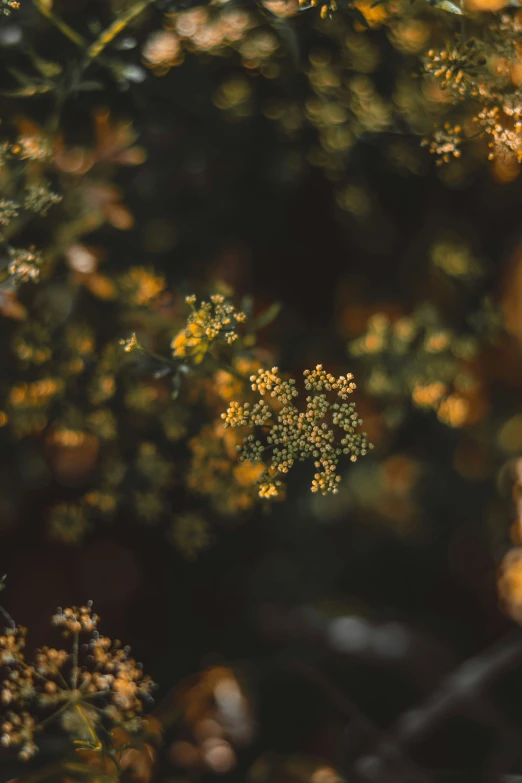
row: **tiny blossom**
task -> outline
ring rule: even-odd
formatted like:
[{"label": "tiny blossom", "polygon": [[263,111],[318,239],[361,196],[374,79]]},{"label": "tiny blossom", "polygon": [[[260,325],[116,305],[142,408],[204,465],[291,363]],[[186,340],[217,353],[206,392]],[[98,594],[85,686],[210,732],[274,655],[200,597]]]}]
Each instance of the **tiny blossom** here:
[{"label": "tiny blossom", "polygon": [[67,633],[91,632],[97,630],[98,615],[92,612],[92,603],[89,602],[86,606],[78,607],[70,607],[63,609],[59,607],[51,619],[52,624]]},{"label": "tiny blossom", "polygon": [[8,272],[15,284],[38,280],[43,260],[41,254],[35,251],[34,246],[28,249],[9,247],[8,251],[9,257]]},{"label": "tiny blossom", "polygon": [[504,156],[515,155],[520,163],[522,160],[522,121],[521,117],[522,107],[511,108],[511,113],[506,112],[506,107],[503,107],[504,116],[501,120],[501,112],[498,106],[488,108],[483,108],[475,119],[491,137],[489,159],[493,160],[496,156]]},{"label": "tiny blossom", "polygon": [[139,343],[137,337],[135,333],[133,333],[130,338],[123,338],[120,340],[120,344],[125,352],[129,353],[140,348]]},{"label": "tiny blossom", "polygon": [[10,199],[0,199],[0,224],[5,226],[9,224],[12,219],[16,218],[19,214],[20,205],[14,201]]},{"label": "tiny blossom", "polygon": [[0,12],[6,16],[9,16],[12,10],[18,10],[20,7],[20,3],[16,0],[1,0],[0,7]]},{"label": "tiny blossom", "polygon": [[[269,404],[263,400],[252,405],[233,402],[222,416],[225,427],[260,427],[267,431],[266,442],[256,439],[253,434],[247,435],[239,447],[241,461],[247,460],[254,463],[265,460],[267,452],[270,460],[267,468],[258,480],[259,495],[266,498],[278,495],[281,484],[279,476],[288,472],[298,460],[312,459],[317,470],[312,481],[311,490],[320,493],[337,492],[340,476],[335,472],[341,455],[348,455],[351,461],[356,461],[359,455],[364,456],[373,446],[367,442],[366,433],[357,433],[355,429],[362,424],[353,403],[345,402],[356,388],[352,374],[336,377],[325,371],[320,364],[315,369],[303,371],[305,391],[312,392],[306,398],[306,410],[300,411],[294,404],[294,398],[298,396],[294,379],[285,381],[280,378],[277,367],[267,370],[260,370],[250,377],[252,390],[262,397],[274,398],[274,403]],[[337,442],[330,424],[339,428],[344,436]],[[328,398],[328,393],[335,393],[335,402]]]},{"label": "tiny blossom", "polygon": [[337,10],[337,4],[336,0],[328,0],[328,2],[321,2],[318,0],[299,0],[299,4],[300,8],[305,8],[310,6],[314,7],[319,6],[320,8],[320,15],[322,19],[325,19],[328,15]]},{"label": "tiny blossom", "polygon": [[475,41],[471,40],[462,46],[457,45],[441,51],[429,50],[426,57],[425,68],[426,72],[439,80],[442,89],[450,89],[462,96],[467,94],[474,95],[477,91],[474,78],[479,67],[484,65],[486,61],[485,57],[477,51]]},{"label": "tiny blossom", "polygon": [[186,297],[186,302],[191,306],[192,310],[185,327],[172,339],[171,346],[174,356],[181,358],[191,357],[196,364],[202,362],[212,343],[222,336],[229,345],[239,338],[235,330],[238,324],[243,323],[246,319],[245,313],[236,310],[234,306],[226,301],[224,296],[216,294],[210,297],[210,302],[201,302],[197,308],[195,295]]},{"label": "tiny blossom", "polygon": [[51,157],[52,153],[52,146],[48,140],[41,136],[22,136],[17,139],[15,144],[11,145],[9,152],[22,160],[29,160],[42,161]]},{"label": "tiny blossom", "polygon": [[54,205],[62,201],[62,196],[50,190],[47,185],[37,184],[27,186],[25,193],[24,202],[23,204],[25,209],[36,213],[45,216],[50,208]]},{"label": "tiny blossom", "polygon": [[448,123],[445,123],[444,127],[435,131],[431,140],[426,138],[421,142],[422,146],[428,146],[430,152],[434,155],[438,156],[437,165],[444,163],[448,163],[452,157],[457,158],[461,157],[461,151],[459,146],[462,140],[460,135],[462,130],[460,126],[452,126]]}]

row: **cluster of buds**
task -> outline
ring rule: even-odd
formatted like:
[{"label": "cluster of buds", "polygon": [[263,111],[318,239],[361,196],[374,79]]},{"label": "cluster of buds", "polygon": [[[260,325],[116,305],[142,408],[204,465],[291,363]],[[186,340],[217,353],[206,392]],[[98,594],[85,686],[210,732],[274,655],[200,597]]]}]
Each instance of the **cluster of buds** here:
[{"label": "cluster of buds", "polygon": [[462,129],[459,125],[451,126],[451,123],[445,123],[443,128],[437,129],[434,133],[432,139],[422,139],[421,146],[428,146],[431,154],[437,156],[436,164],[441,165],[449,162],[451,158],[459,158],[461,155],[460,145],[462,141],[461,135]]},{"label": "cluster of buds", "polygon": [[9,247],[8,251],[9,259],[7,270],[12,281],[16,285],[30,281],[37,281],[40,275],[40,272],[43,261],[41,254],[36,251],[34,247],[28,249]]},{"label": "cluster of buds", "polygon": [[45,216],[52,206],[61,202],[63,197],[59,194],[51,190],[48,185],[44,183],[30,185],[26,188],[24,196],[24,208],[35,213]]},{"label": "cluster of buds", "polygon": [[213,343],[219,338],[223,338],[229,344],[233,343],[238,337],[236,330],[237,326],[246,320],[246,313],[236,310],[234,306],[226,301],[224,296],[217,294],[210,297],[210,302],[201,302],[198,308],[195,295],[186,297],[186,301],[192,309],[187,321],[187,325],[172,339],[171,346],[174,356],[180,358],[190,358],[196,363],[200,363]]},{"label": "cluster of buds", "polygon": [[144,703],[151,700],[152,680],[143,673],[141,665],[129,655],[130,649],[98,633],[97,627],[99,619],[88,602],[86,606],[58,609],[52,619],[53,624],[73,640],[72,652],[45,646],[36,651],[34,663],[26,663],[23,651],[25,645],[26,629],[21,627],[8,628],[0,638],[0,745],[6,748],[15,748],[23,761],[29,758],[37,751],[35,735],[43,726],[55,721],[78,742],[88,741],[89,747],[97,748],[99,744],[97,730],[100,725],[107,731],[116,724],[134,730],[140,729]]},{"label": "cluster of buds", "polygon": [[474,120],[491,136],[489,159],[493,160],[496,156],[515,156],[520,163],[522,160],[522,120],[520,116],[520,107],[505,107],[509,110],[503,112],[505,118],[501,119],[501,112],[498,106],[483,108]]},{"label": "cluster of buds", "polygon": [[18,10],[20,7],[20,3],[16,0],[1,0],[0,5],[0,13],[6,16],[9,16],[12,10]]},{"label": "cluster of buds", "polygon": [[427,52],[425,63],[425,71],[439,81],[441,89],[449,89],[461,96],[476,93],[475,79],[480,68],[485,65],[486,59],[477,49],[476,41],[469,39],[462,47],[458,45],[441,51],[436,51],[432,49]]},{"label": "cluster of buds", "polygon": [[[278,496],[281,483],[278,477],[287,473],[297,461],[312,459],[316,470],[311,487],[312,492],[336,493],[341,479],[336,470],[340,457],[346,455],[354,462],[372,448],[365,433],[356,431],[362,424],[353,403],[345,402],[356,388],[352,375],[335,377],[317,365],[315,370],[304,370],[304,383],[306,391],[313,392],[306,397],[306,410],[300,411],[294,404],[294,398],[298,396],[294,378],[286,381],[279,377],[277,367],[268,370],[260,370],[250,378],[253,390],[263,397],[271,397],[269,402],[262,399],[251,407],[247,402],[243,405],[233,402],[222,416],[225,427],[260,427],[268,431],[264,443],[252,434],[247,435],[239,447],[240,461],[263,462],[267,451],[270,455],[267,468],[258,480],[260,497]],[[332,425],[340,429],[344,436],[337,442]],[[335,393],[335,401],[329,400],[328,393]]]},{"label": "cluster of buds", "polygon": [[9,199],[0,199],[0,225],[7,226],[14,218],[18,217],[19,213],[20,205],[13,200]]},{"label": "cluster of buds", "polygon": [[320,3],[319,0],[299,0],[299,5],[300,9],[305,9],[311,7],[315,7],[320,6],[320,15],[322,19],[326,18],[330,15],[337,10],[337,4],[336,0],[328,0],[328,2],[324,2]]}]

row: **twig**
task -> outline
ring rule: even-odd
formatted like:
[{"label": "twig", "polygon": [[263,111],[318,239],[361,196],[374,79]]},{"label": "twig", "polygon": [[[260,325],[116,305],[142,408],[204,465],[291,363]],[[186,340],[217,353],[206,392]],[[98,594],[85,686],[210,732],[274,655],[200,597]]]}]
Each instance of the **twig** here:
[{"label": "twig", "polygon": [[484,689],[500,676],[522,659],[522,636],[518,631],[514,634],[510,634],[490,650],[464,662],[450,678],[446,678],[442,684],[422,706],[407,711],[400,717],[390,735],[396,742],[402,745],[411,744],[419,741],[437,725],[440,721],[465,708],[478,699]]},{"label": "twig", "polygon": [[11,629],[15,630],[16,629],[16,625],[13,619],[7,611],[1,606],[0,607],[0,611],[3,615],[9,624],[11,628]]},{"label": "twig", "polygon": [[90,60],[95,59],[112,40],[120,33],[121,33],[130,22],[144,11],[147,6],[151,4],[152,0],[139,0],[138,2],[114,21],[89,47],[87,51],[87,55]]},{"label": "twig", "polygon": [[[304,661],[293,659],[290,662],[291,668],[317,685],[340,712],[350,719],[351,723],[363,731],[364,736],[372,742],[378,742],[380,748],[384,750],[380,759],[393,763],[399,763],[401,767],[400,772],[412,783],[430,783],[432,777],[426,772],[420,769],[407,755],[403,748],[389,739],[384,740],[382,729],[364,714],[356,704],[339,690],[323,673]],[[368,779],[357,763],[360,759],[359,755],[349,763],[352,768],[351,773],[364,780]]]},{"label": "twig", "polygon": [[88,43],[84,38],[52,11],[52,9],[42,0],[33,0],[33,3],[39,12],[48,19],[70,40],[78,46],[85,49],[88,45]]}]

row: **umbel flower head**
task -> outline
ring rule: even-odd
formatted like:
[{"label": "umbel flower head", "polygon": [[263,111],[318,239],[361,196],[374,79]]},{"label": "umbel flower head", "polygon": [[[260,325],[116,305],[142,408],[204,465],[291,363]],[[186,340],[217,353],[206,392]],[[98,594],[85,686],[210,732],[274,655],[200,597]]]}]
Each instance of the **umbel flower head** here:
[{"label": "umbel flower head", "polygon": [[196,307],[196,296],[186,297],[186,302],[191,306],[192,311],[188,318],[186,327],[181,330],[172,340],[171,346],[174,357],[192,359],[197,365],[202,361],[212,344],[222,337],[229,345],[239,337],[235,330],[238,324],[243,323],[246,319],[246,314],[236,310],[234,306],[226,301],[224,296],[217,294],[210,297],[210,302],[202,302]]},{"label": "umbel flower head", "polygon": [[[356,431],[362,424],[353,403],[345,402],[356,388],[352,375],[335,377],[325,371],[320,364],[315,369],[304,371],[304,385],[309,394],[306,398],[306,408],[300,411],[293,401],[298,395],[294,378],[284,382],[279,376],[277,367],[267,370],[260,370],[250,378],[253,390],[262,398],[254,404],[233,402],[222,416],[225,426],[258,428],[266,433],[264,442],[256,438],[254,434],[247,435],[239,448],[241,461],[264,462],[267,466],[258,481],[260,497],[277,496],[281,483],[279,476],[287,473],[297,461],[312,459],[316,470],[311,486],[312,492],[336,493],[341,478],[335,471],[342,455],[348,455],[353,462],[373,447],[367,440],[366,433]],[[342,437],[337,441],[332,425],[341,430]]]},{"label": "umbel flower head", "polygon": [[99,730],[121,725],[127,730],[137,731],[140,727],[144,704],[151,700],[152,680],[142,672],[141,665],[129,656],[130,648],[99,634],[97,628],[99,617],[92,612],[91,602],[81,607],[59,608],[52,619],[53,624],[62,631],[63,635],[72,639],[71,651],[44,646],[36,652],[34,663],[27,663],[23,652],[27,630],[20,626],[6,628],[0,638],[0,745],[6,748],[15,748],[23,761],[37,753],[36,734],[49,724],[54,723],[71,736],[77,746],[100,750]]}]

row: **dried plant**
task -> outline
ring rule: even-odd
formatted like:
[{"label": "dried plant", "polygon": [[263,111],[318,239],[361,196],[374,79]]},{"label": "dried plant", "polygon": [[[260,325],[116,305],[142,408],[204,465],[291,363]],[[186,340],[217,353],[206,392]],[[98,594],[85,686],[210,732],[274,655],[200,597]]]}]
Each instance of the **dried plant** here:
[{"label": "dried plant", "polygon": [[0,637],[1,688],[0,693],[0,746],[15,750],[20,760],[27,760],[37,753],[39,737],[44,730],[60,730],[69,736],[77,749],[84,749],[102,754],[107,751],[106,738],[115,726],[138,736],[143,727],[144,708],[152,703],[151,693],[155,685],[130,655],[130,649],[98,632],[99,617],[94,613],[90,602],[84,606],[58,609],[51,622],[71,641],[71,651],[45,646],[37,650],[34,661],[27,662],[24,652],[27,629],[14,624],[3,609],[10,622]]}]

